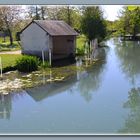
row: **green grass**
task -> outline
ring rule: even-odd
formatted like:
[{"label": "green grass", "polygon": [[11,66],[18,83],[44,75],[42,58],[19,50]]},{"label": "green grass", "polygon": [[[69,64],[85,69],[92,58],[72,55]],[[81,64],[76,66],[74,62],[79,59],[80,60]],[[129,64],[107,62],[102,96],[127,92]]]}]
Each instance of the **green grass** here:
[{"label": "green grass", "polygon": [[5,39],[5,43],[4,40],[1,36],[0,38],[0,52],[5,51],[11,51],[20,50],[21,48],[21,47],[18,41],[13,41],[13,45],[11,46],[10,44],[9,37],[6,37]]},{"label": "green grass", "polygon": [[16,60],[22,56],[21,54],[0,54],[0,55],[2,62],[3,69],[7,67],[14,67],[16,64]]},{"label": "green grass", "polygon": [[[2,48],[7,47],[11,47],[10,45],[10,41],[5,41],[7,42],[0,42],[0,47],[4,47]],[[13,41],[13,43],[12,47],[16,47],[20,47],[19,43],[17,41]]]},{"label": "green grass", "polygon": [[22,49],[19,48],[0,48],[0,52],[13,51],[17,51]]},{"label": "green grass", "polygon": [[[0,43],[3,43],[4,42],[4,38],[2,37],[0,37]],[[6,42],[9,41],[9,37],[5,37],[5,40]]]}]

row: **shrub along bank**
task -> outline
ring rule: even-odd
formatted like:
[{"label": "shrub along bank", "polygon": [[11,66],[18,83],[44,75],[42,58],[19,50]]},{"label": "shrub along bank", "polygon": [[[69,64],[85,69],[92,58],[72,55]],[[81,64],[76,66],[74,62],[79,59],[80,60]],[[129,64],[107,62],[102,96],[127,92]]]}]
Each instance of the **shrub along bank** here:
[{"label": "shrub along bank", "polygon": [[47,68],[51,66],[49,64],[48,61],[45,61],[43,65],[42,60],[39,60],[37,57],[33,56],[24,55],[18,54],[0,54],[0,55],[2,62],[2,69],[3,73],[10,71],[17,70],[21,72],[29,72],[37,70],[43,68]]}]

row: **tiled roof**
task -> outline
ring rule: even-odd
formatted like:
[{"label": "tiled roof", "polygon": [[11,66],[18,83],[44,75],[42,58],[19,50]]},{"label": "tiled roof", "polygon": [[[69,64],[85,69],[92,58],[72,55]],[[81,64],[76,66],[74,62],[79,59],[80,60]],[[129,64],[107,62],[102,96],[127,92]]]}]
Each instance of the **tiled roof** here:
[{"label": "tiled roof", "polygon": [[64,21],[58,20],[36,20],[32,21],[34,22],[42,28],[52,36],[56,36],[67,35],[78,35],[78,33],[71,27],[66,23]]}]

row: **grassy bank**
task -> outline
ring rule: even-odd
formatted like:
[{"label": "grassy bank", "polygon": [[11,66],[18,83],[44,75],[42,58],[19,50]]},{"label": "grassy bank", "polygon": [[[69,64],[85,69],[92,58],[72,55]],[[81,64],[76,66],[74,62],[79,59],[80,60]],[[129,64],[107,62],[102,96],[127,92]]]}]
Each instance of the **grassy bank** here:
[{"label": "grassy bank", "polygon": [[0,38],[0,52],[5,51],[14,51],[22,49],[21,48],[21,47],[18,41],[13,41],[13,45],[11,47],[10,42],[8,37],[5,38],[5,42],[4,40],[1,36]]},{"label": "grassy bank", "polygon": [[15,69],[16,61],[16,60],[22,56],[21,54],[0,54],[1,60],[2,60],[2,64],[3,72],[10,71],[10,70],[14,70]]}]

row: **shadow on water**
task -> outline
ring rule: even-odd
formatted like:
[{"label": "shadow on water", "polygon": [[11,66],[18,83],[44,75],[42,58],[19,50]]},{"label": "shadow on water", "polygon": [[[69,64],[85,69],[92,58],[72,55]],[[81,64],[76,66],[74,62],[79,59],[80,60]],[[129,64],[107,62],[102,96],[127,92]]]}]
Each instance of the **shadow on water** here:
[{"label": "shadow on water", "polygon": [[57,67],[68,66],[76,63],[76,62],[75,58],[64,58],[66,59],[53,60],[52,65],[52,67]]},{"label": "shadow on water", "polygon": [[135,78],[138,76],[140,76],[140,63],[139,65],[140,61],[140,42],[138,41],[126,41],[120,42],[116,40],[115,42],[114,40],[115,46],[116,44],[115,51],[120,61],[120,66],[125,75],[130,79],[133,84],[135,82]]},{"label": "shadow on water", "polygon": [[138,88],[132,88],[128,93],[129,97],[128,95],[128,101],[124,103],[123,107],[126,108],[130,109],[130,114],[129,112],[127,119],[126,117],[124,128],[123,128],[120,130],[119,131],[120,133],[124,133],[139,134],[140,132],[140,87],[136,87]]}]

